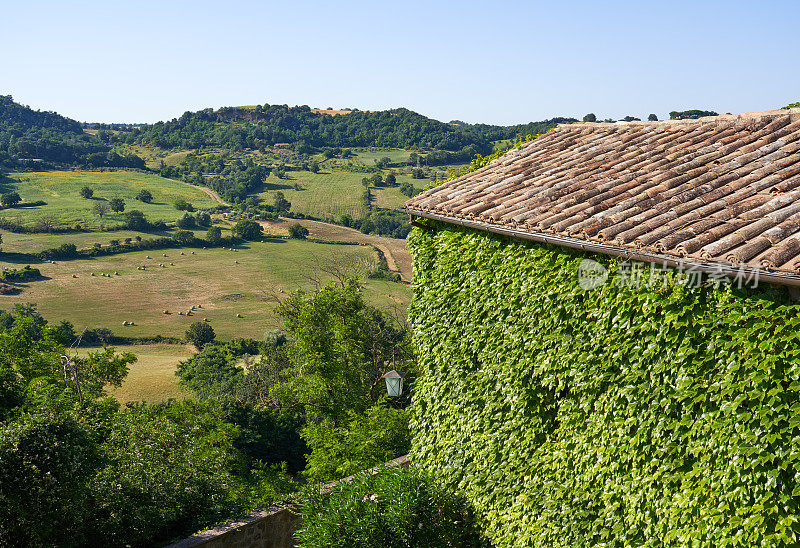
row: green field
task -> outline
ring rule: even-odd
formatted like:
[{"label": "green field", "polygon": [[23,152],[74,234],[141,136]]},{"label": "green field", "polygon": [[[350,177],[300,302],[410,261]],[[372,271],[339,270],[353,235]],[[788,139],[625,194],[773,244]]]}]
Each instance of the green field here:
[{"label": "green field", "polygon": [[[108,393],[122,403],[130,401],[146,401],[151,403],[164,401],[170,398],[178,399],[185,398],[188,394],[178,383],[178,379],[175,375],[175,370],[179,362],[188,359],[193,353],[193,349],[188,345],[153,344],[149,345],[115,346],[117,352],[131,352],[137,356],[137,361],[130,366],[128,374],[121,387],[117,388],[113,387],[107,389]],[[80,354],[86,354],[99,349],[81,349]]]},{"label": "green field", "polygon": [[[23,284],[21,294],[0,296],[0,309],[6,309],[19,302],[35,302],[46,319],[54,321],[68,319],[78,328],[107,327],[117,334],[138,337],[161,335],[182,337],[190,323],[208,318],[220,338],[247,337],[262,338],[265,333],[278,327],[280,322],[274,311],[276,298],[282,298],[296,288],[315,288],[315,279],[325,282],[332,278],[320,269],[334,261],[366,270],[376,262],[376,252],[369,246],[323,244],[305,241],[275,240],[248,244],[236,252],[220,249],[197,250],[193,256],[190,250],[171,250],[127,253],[102,257],[42,264],[38,266],[46,279]],[[367,280],[365,296],[369,302],[385,310],[399,309],[403,316],[411,294],[409,286],[381,280]],[[200,305],[193,316],[179,315],[194,306]],[[123,321],[135,322],[135,326],[122,326]],[[139,265],[147,265],[147,270],[136,270]],[[16,265],[0,262],[0,267]]]},{"label": "green field", "polygon": [[375,161],[385,157],[388,157],[392,163],[399,163],[406,164],[412,151],[401,149],[390,149],[386,150],[370,149],[365,150],[354,153],[357,159],[368,166],[375,166]]},{"label": "green field", "polygon": [[[139,209],[151,220],[174,221],[182,214],[172,206],[176,199],[183,198],[198,208],[210,208],[218,204],[199,189],[155,175],[127,171],[105,172],[71,171],[14,173],[8,175],[15,182],[3,185],[2,192],[16,190],[25,202],[45,201],[48,205],[26,208],[16,208],[0,210],[0,216],[31,226],[44,216],[52,216],[60,224],[70,226],[77,224],[92,228],[117,225],[123,221],[123,214],[109,212],[101,219],[92,211],[96,203],[113,198],[121,198],[125,200],[127,210]],[[153,195],[153,203],[147,204],[135,200],[134,196],[142,189],[148,189]],[[79,191],[85,185],[95,190],[92,199],[81,198]]]},{"label": "green field", "polygon": [[[273,202],[275,192],[281,191],[291,203],[291,211],[312,215],[318,218],[332,217],[337,218],[347,213],[355,218],[361,218],[366,212],[361,200],[364,188],[360,181],[370,173],[355,173],[343,171],[323,172],[316,174],[305,171],[292,171],[287,174],[288,179],[279,179],[273,176],[268,178],[263,192],[258,195],[268,203]],[[407,199],[396,186],[388,188],[371,188],[373,196],[373,204],[382,207],[397,207]],[[400,174],[398,181],[411,180],[410,176]],[[418,187],[427,181],[414,181]],[[300,190],[295,189],[295,184],[299,184]]]}]

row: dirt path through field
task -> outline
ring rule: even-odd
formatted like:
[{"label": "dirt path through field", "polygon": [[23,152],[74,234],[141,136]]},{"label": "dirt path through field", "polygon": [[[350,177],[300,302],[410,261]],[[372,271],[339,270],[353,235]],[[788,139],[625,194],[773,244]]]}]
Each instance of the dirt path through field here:
[{"label": "dirt path through field", "polygon": [[339,225],[335,225],[317,221],[281,218],[277,221],[261,221],[266,233],[281,235],[288,235],[288,226],[296,222],[306,227],[315,238],[337,241],[361,243],[374,245],[383,252],[390,270],[399,272],[403,280],[407,282],[411,282],[413,274],[411,257],[406,244],[405,240],[385,237],[369,234],[364,234],[357,230]]},{"label": "dirt path through field", "polygon": [[207,187],[195,185],[183,181],[172,179],[168,179],[199,190],[207,195],[208,197],[224,206],[230,206],[231,204],[221,199],[218,193]]}]

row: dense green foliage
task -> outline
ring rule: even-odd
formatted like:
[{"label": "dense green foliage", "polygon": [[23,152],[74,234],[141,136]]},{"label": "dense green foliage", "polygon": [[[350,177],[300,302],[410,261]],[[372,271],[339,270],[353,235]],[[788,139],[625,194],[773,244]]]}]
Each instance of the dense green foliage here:
[{"label": "dense green foliage", "polygon": [[113,151],[111,146],[95,136],[84,132],[82,125],[78,122],[64,117],[53,112],[36,111],[14,102],[12,96],[0,96],[0,166],[13,167],[30,164],[39,167],[54,165],[76,164],[91,167],[103,167],[107,166],[137,168],[144,168],[144,160],[134,155],[122,156]]},{"label": "dense green foliage", "polygon": [[407,547],[426,548],[481,546],[480,539],[468,508],[464,502],[442,488],[416,467],[395,467],[381,471],[378,475],[360,474],[351,482],[339,484],[329,496],[316,486],[305,490],[302,502],[302,525],[295,538],[300,548],[403,548]]},{"label": "dense green foliage", "polygon": [[271,503],[295,486],[279,467],[271,467],[262,459],[279,445],[279,421],[232,405],[221,405],[209,400],[121,406],[103,393],[104,386],[120,386],[135,356],[108,348],[63,362],[64,344],[71,343],[75,335],[70,324],[48,325],[33,306],[18,306],[10,313],[0,311],[0,545],[26,546],[152,546],[174,540],[209,525]]},{"label": "dense green foliage", "polygon": [[[278,447],[270,443],[272,457],[263,454],[262,460],[271,464],[286,462],[290,472],[301,472],[310,481],[331,481],[406,454],[410,444],[407,411],[399,408],[387,408],[382,374],[395,367],[408,371],[412,366],[400,347],[406,335],[379,311],[364,302],[357,284],[343,280],[343,284],[327,286],[312,294],[296,292],[280,304],[286,335],[279,334],[265,342],[238,339],[225,344],[207,344],[202,351],[180,365],[177,373],[182,384],[203,398],[235,403],[239,407],[272,419],[282,440]],[[399,407],[409,405],[407,394],[393,404]]]},{"label": "dense green foliage", "polygon": [[790,104],[782,108],[786,110],[793,108],[800,108],[800,102],[796,102],[791,104]]},{"label": "dense green foliage", "polygon": [[694,110],[678,111],[670,111],[670,119],[695,119],[708,116],[716,116],[719,114],[714,111],[699,110],[695,109]]},{"label": "dense green foliage", "polygon": [[404,108],[375,112],[353,111],[346,115],[334,116],[312,111],[308,106],[292,107],[266,104],[248,108],[227,107],[218,110],[206,109],[195,112],[187,112],[179,118],[168,122],[161,122],[131,132],[129,140],[162,148],[181,148],[220,147],[237,152],[245,148],[260,149],[280,143],[291,143],[314,147],[362,147],[429,148],[455,152],[471,146],[475,149],[469,155],[490,150],[489,143],[494,140],[512,138],[519,134],[539,133],[567,119],[556,119],[515,126],[497,126],[481,124],[446,123],[431,119]]},{"label": "dense green foliage", "polygon": [[769,288],[687,287],[672,273],[640,286],[627,283],[618,259],[592,257],[614,273],[605,285],[588,292],[578,287],[576,272],[582,253],[503,238],[486,233],[433,224],[431,230],[415,229],[409,238],[415,264],[415,294],[410,313],[421,370],[415,389],[412,424],[414,461],[461,491],[473,503],[488,537],[499,546],[796,546],[800,532],[800,347],[797,342],[800,308],[782,290]]}]

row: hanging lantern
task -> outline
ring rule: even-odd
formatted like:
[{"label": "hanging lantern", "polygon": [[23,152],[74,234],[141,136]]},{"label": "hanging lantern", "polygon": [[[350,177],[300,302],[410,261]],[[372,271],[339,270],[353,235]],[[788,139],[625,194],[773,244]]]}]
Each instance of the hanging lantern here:
[{"label": "hanging lantern", "polygon": [[402,395],[403,387],[403,377],[407,374],[394,370],[392,370],[381,376],[386,382],[388,397],[398,397]]}]

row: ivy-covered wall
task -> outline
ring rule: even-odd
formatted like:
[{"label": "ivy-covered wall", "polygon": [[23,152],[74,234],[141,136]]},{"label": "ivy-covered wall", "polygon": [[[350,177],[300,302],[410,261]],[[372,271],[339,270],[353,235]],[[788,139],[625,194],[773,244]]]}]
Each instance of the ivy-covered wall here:
[{"label": "ivy-covered wall", "polygon": [[[800,306],[788,300],[785,289],[764,287],[742,290],[720,287],[686,288],[669,275],[666,285],[623,285],[613,274],[604,286],[585,292],[577,283],[576,267],[585,254],[431,222],[432,230],[414,229],[409,239],[415,266],[415,293],[410,312],[422,373],[414,388],[413,459],[466,494],[483,521],[487,537],[498,547],[540,546],[797,546],[800,532]],[[595,255],[593,259],[614,270],[620,260]]]}]

